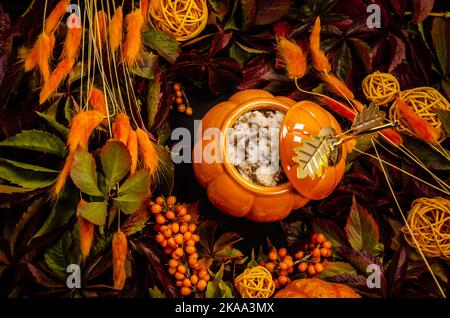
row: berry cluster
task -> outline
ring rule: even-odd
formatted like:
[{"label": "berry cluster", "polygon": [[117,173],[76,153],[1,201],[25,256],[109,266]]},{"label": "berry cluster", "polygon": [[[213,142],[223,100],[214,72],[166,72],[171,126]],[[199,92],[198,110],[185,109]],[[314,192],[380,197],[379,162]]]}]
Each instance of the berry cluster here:
[{"label": "berry cluster", "polygon": [[307,271],[309,275],[315,275],[323,271],[324,267],[323,266],[322,261],[331,256],[331,251],[332,243],[326,239],[325,235],[321,233],[314,233],[311,237],[309,243],[305,244],[304,251],[300,251],[295,254],[295,259],[299,262],[298,269],[301,272],[305,272]]},{"label": "berry cluster", "polygon": [[284,286],[291,282],[291,279],[287,276],[294,272],[294,263],[292,255],[288,255],[286,248],[281,248],[277,250],[275,247],[272,247],[268,256],[270,261],[266,262],[264,261],[260,262],[260,265],[264,266],[268,271],[272,273],[272,277],[273,277],[276,288],[279,288]]},{"label": "berry cluster", "polygon": [[178,111],[181,113],[185,113],[187,116],[191,116],[193,114],[193,110],[190,106],[185,94],[183,90],[182,89],[180,84],[176,83],[177,84],[174,84],[173,88],[175,95],[175,103],[177,106]]},{"label": "berry cluster", "polygon": [[169,267],[169,273],[175,277],[177,286],[180,287],[180,293],[184,296],[189,296],[193,291],[201,292],[205,290],[207,283],[210,279],[206,266],[199,260],[196,245],[200,238],[196,233],[197,226],[192,222],[192,217],[184,205],[177,203],[175,196],[169,196],[166,200],[162,197],[157,197],[155,201],[150,203],[149,208],[154,217],[156,224],[153,229],[157,232],[155,238],[156,242],[164,249],[164,253],[171,257],[168,263]]}]

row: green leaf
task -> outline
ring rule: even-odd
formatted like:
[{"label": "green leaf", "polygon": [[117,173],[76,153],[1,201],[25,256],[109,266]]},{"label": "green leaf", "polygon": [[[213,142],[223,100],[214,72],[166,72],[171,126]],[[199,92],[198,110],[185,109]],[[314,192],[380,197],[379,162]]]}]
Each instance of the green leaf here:
[{"label": "green leaf", "polygon": [[232,30],[239,31],[239,28],[236,21],[237,17],[237,13],[240,1],[236,0],[234,1],[234,5],[229,18],[224,27],[224,31],[228,30]]},{"label": "green leaf", "polygon": [[30,170],[19,168],[4,161],[0,161],[0,178],[8,181],[16,185],[32,190],[49,186],[54,183],[56,176],[55,174],[52,174],[40,172],[34,172]]},{"label": "green leaf", "polygon": [[142,230],[145,226],[147,222],[150,217],[150,213],[144,205],[143,207],[137,210],[136,212],[129,216],[123,224],[121,228],[122,232],[127,236],[133,235],[134,234]]},{"label": "green leaf", "polygon": [[245,51],[238,45],[235,43],[234,42],[230,48],[230,57],[235,59],[241,67],[243,67],[247,61],[251,58],[252,54]]},{"label": "green leaf", "polygon": [[34,191],[36,189],[27,189],[20,187],[11,186],[5,185],[0,184],[0,193],[3,194],[15,194],[26,193]]},{"label": "green leaf", "polygon": [[58,170],[50,169],[45,167],[33,165],[8,159],[0,158],[0,161],[3,161],[8,163],[9,164],[18,168],[21,168],[26,170],[30,170],[38,172],[56,173],[60,173],[59,172]]},{"label": "green leaf", "polygon": [[146,196],[146,193],[126,193],[128,194],[121,195],[114,199],[115,204],[116,204],[119,209],[126,214],[131,214],[135,212],[139,208]]},{"label": "green leaf", "polygon": [[83,192],[89,195],[94,196],[103,196],[103,193],[99,189],[97,183],[97,177],[96,166],[95,161],[92,155],[86,150],[82,147],[78,146],[74,154],[74,161],[72,165],[71,172],[70,174],[73,181],[78,188]]},{"label": "green leaf", "polygon": [[66,269],[67,265],[64,255],[63,243],[63,239],[60,239],[57,243],[47,250],[47,251],[44,255],[44,261],[47,266],[54,274],[60,278],[65,280],[67,277]]},{"label": "green leaf", "polygon": [[100,226],[104,225],[106,221],[107,209],[108,204],[106,200],[101,202],[88,202],[84,204],[79,205],[77,210],[77,214],[94,224]]},{"label": "green leaf", "polygon": [[141,193],[146,194],[149,190],[150,183],[149,174],[147,170],[142,169],[137,171],[132,175],[128,177],[123,184],[119,187],[118,194],[119,196],[129,194],[139,194]]},{"label": "green leaf", "polygon": [[56,136],[47,132],[38,130],[27,130],[21,132],[16,135],[6,139],[0,142],[0,146],[13,147],[41,152],[56,155],[61,157],[65,157],[66,149],[65,144]]},{"label": "green leaf", "polygon": [[316,219],[313,224],[314,231],[319,233],[323,233],[332,244],[334,247],[343,246],[347,246],[349,245],[348,241],[343,232],[341,228],[337,226],[334,222],[330,220],[320,219]]},{"label": "green leaf", "polygon": [[169,124],[168,124],[166,120],[162,125],[157,128],[158,142],[159,145],[165,145],[170,141],[171,135],[172,132]]},{"label": "green leaf", "polygon": [[233,232],[228,232],[223,234],[217,239],[217,240],[214,245],[213,249],[214,253],[234,244],[244,239],[237,233]]},{"label": "green leaf", "polygon": [[346,233],[349,241],[352,247],[356,250],[362,250],[373,251],[377,244],[379,240],[379,229],[377,224],[371,214],[361,206],[357,204],[355,198],[353,198],[353,203],[347,221],[345,228]]},{"label": "green leaf", "polygon": [[445,18],[435,17],[432,24],[431,35],[433,44],[435,48],[436,52],[444,77],[450,73],[450,41],[449,37],[450,27],[450,23]]},{"label": "green leaf", "polygon": [[70,130],[63,125],[57,122],[56,119],[46,114],[36,111],[37,115],[42,118],[52,127],[59,133],[64,137],[67,137],[68,134]]},{"label": "green leaf", "polygon": [[350,264],[345,262],[327,262],[323,263],[324,266],[324,270],[315,277],[323,279],[327,278],[332,277],[343,274],[356,274],[357,272],[355,268]]},{"label": "green leaf", "polygon": [[158,54],[164,58],[168,61],[173,64],[178,57],[181,51],[179,47],[179,43],[173,37],[162,31],[153,29],[149,29],[148,31],[143,33],[143,42],[145,45],[158,52]]},{"label": "green leaf", "polygon": [[107,142],[100,152],[100,157],[108,188],[111,189],[119,182],[121,181],[130,170],[131,162],[131,157],[125,145],[121,142],[114,140],[112,140]]},{"label": "green leaf", "polygon": [[150,298],[167,298],[167,294],[166,296],[164,292],[162,292],[156,285],[154,288],[150,288],[148,289]]},{"label": "green leaf", "polygon": [[159,159],[158,174],[159,181],[157,189],[153,192],[166,196],[170,195],[174,186],[175,177],[174,166],[170,153],[167,148],[161,145],[156,144],[156,148],[158,155]]},{"label": "green leaf", "polygon": [[255,54],[259,54],[268,53],[267,51],[256,49],[249,47],[236,41],[235,43],[243,50],[248,53]]},{"label": "green leaf", "polygon": [[143,55],[143,60],[141,65],[137,67],[131,69],[131,72],[141,77],[151,80],[153,80],[155,75],[156,67],[158,59],[158,56],[150,52],[143,52],[142,57]]},{"label": "green leaf", "polygon": [[256,15],[257,7],[257,1],[255,0],[240,0],[241,7],[242,21],[242,30],[246,30],[255,24]]},{"label": "green leaf", "polygon": [[147,101],[148,123],[148,127],[152,127],[153,126],[156,114],[157,114],[161,96],[161,84],[160,80],[159,75],[156,75],[155,78],[149,81],[149,86],[146,103]]},{"label": "green leaf", "polygon": [[205,294],[206,298],[232,298],[234,297],[233,292],[233,286],[231,282],[227,281],[226,282],[222,280],[224,271],[224,264],[222,263],[220,268],[216,274],[214,276],[214,280],[210,281],[207,286],[206,292]]},{"label": "green leaf", "polygon": [[432,169],[445,171],[450,170],[450,162],[441,154],[434,150],[426,143],[420,140],[405,135],[401,137],[405,140],[404,141],[405,146],[410,150],[427,166]]},{"label": "green leaf", "polygon": [[450,111],[439,109],[440,110],[436,110],[436,112],[438,116],[447,135],[450,135]]}]

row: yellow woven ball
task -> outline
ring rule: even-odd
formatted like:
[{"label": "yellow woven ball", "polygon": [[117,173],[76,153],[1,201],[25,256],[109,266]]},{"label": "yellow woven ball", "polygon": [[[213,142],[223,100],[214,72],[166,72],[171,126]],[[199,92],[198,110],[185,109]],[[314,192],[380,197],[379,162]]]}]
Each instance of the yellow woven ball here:
[{"label": "yellow woven ball", "polygon": [[388,73],[383,73],[376,71],[365,78],[362,83],[363,92],[366,98],[377,105],[384,105],[392,101],[399,92],[400,88],[399,84],[396,78],[392,75]]},{"label": "yellow woven ball", "polygon": [[[419,87],[413,89],[402,91],[399,94],[400,98],[411,107],[413,108],[417,115],[426,121],[440,133],[439,143],[447,137],[442,127],[442,124],[436,112],[439,109],[450,111],[450,104],[445,97],[440,94],[437,90],[431,87]],[[401,132],[409,132],[407,124],[402,118],[402,117],[395,101],[389,111],[389,117],[391,121],[400,120],[400,125],[396,128]]]},{"label": "yellow woven ball", "polygon": [[406,226],[402,228],[406,241],[413,247],[417,247],[412,237],[413,235],[425,256],[436,257],[440,257],[446,259],[450,259],[450,201],[441,197],[433,198],[420,198],[413,201],[411,209],[408,215],[407,221],[411,229],[412,235]]},{"label": "yellow woven ball", "polygon": [[179,0],[175,1],[171,0],[151,0],[149,8],[149,21],[154,28],[161,30],[175,37],[177,41],[185,41],[193,38],[200,34],[206,26],[208,18],[208,10],[206,0]]},{"label": "yellow woven ball", "polygon": [[252,268],[248,268],[236,278],[234,282],[237,289],[243,298],[268,298],[272,296],[275,290],[275,284],[273,280],[270,272],[264,267],[259,265]]}]

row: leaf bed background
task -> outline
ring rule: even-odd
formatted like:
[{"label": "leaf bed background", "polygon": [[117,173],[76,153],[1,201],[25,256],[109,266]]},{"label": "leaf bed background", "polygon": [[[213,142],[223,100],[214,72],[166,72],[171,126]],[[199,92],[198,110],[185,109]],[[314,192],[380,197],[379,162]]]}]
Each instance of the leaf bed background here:
[{"label": "leaf bed background", "polygon": [[[450,18],[426,17],[431,12],[450,11],[447,1],[413,0],[375,0],[382,12],[382,28],[370,29],[365,25],[367,1],[324,0],[280,1],[258,0],[209,0],[210,23],[199,37],[181,45],[160,31],[148,30],[142,36],[148,52],[143,67],[137,71],[135,87],[143,106],[141,110],[143,121],[162,144],[169,146],[170,129],[182,126],[194,131],[193,120],[200,119],[213,106],[229,97],[238,89],[263,88],[275,94],[301,99],[310,97],[301,95],[284,74],[274,51],[276,36],[284,35],[304,41],[316,16],[320,15],[322,23],[322,47],[330,57],[334,70],[354,91],[359,100],[363,100],[360,84],[366,75],[376,70],[393,73],[399,80],[402,90],[420,86],[433,86],[450,98],[450,42],[448,38]],[[65,264],[80,263],[80,255],[72,252],[77,234],[74,227],[76,206],[80,198],[73,183],[55,206],[46,200],[46,192],[55,179],[66,150],[64,144],[72,104],[71,91],[77,89],[77,78],[70,80],[63,94],[49,103],[38,106],[38,85],[30,73],[24,73],[18,60],[21,46],[33,41],[42,23],[43,1],[38,1],[22,16],[29,5],[7,0],[0,9],[0,141],[0,189],[0,297],[33,297],[42,296],[65,297],[136,297],[179,296],[173,280],[166,271],[167,258],[154,242],[151,228],[143,211],[135,212],[124,225],[130,236],[127,286],[120,293],[111,287],[111,236],[106,232],[96,240],[94,250],[83,266],[83,289],[68,290],[65,283]],[[190,163],[175,165],[173,174],[169,170],[156,193],[167,195],[172,192],[181,202],[198,203],[194,208],[203,222],[201,226],[203,253],[213,260],[212,270],[215,274],[205,296],[236,296],[231,282],[236,270],[262,248],[262,252],[252,257],[261,260],[271,246],[286,246],[294,251],[313,230],[323,232],[335,246],[333,260],[318,277],[350,285],[367,297],[441,297],[423,262],[415,251],[407,245],[400,231],[403,224],[377,160],[356,155],[348,166],[348,171],[334,193],[324,200],[312,202],[280,223],[258,224],[225,216],[210,204],[203,189],[196,183]],[[403,210],[408,212],[412,200],[418,197],[439,195],[435,190],[393,169],[385,167]],[[425,144],[413,138],[405,138],[406,143],[429,167],[441,175],[448,184],[450,164]],[[170,109],[173,99],[169,87],[175,82],[181,82],[194,109],[192,119]],[[430,263],[445,292],[449,292],[450,261],[429,258]],[[370,290],[365,287],[366,266],[376,262],[382,266],[382,289]],[[299,81],[305,89],[327,90],[311,74]],[[400,164],[402,168],[426,180],[428,176],[403,158]],[[381,155],[384,160],[399,165],[399,159],[384,150]],[[40,149],[31,149],[26,143],[31,138],[39,139]],[[98,189],[85,189],[95,195],[102,195],[100,185]],[[226,251],[230,244],[237,250]],[[343,126],[350,124],[340,117]],[[101,134],[96,142],[103,142]]]}]

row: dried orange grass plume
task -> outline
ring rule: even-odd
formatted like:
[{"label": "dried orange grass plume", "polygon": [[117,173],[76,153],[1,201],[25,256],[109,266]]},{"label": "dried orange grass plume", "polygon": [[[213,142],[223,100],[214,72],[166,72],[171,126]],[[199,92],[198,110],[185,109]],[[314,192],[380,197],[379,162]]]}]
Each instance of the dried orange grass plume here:
[{"label": "dried orange grass plume", "polygon": [[95,42],[97,47],[97,50],[101,50],[101,48],[105,42],[106,41],[108,26],[109,23],[107,14],[103,11],[98,11],[96,14],[93,27],[94,33]]},{"label": "dried orange grass plume", "polygon": [[139,128],[136,131],[137,139],[140,151],[142,155],[145,168],[150,172],[150,176],[152,177],[156,176],[157,171],[159,162],[159,157],[155,146],[153,142],[151,142],[146,132]]},{"label": "dried orange grass plume", "polygon": [[93,108],[93,109],[97,111],[104,117],[108,116],[107,115],[106,106],[107,108],[106,101],[103,91],[95,87],[92,87],[89,94],[89,103]]},{"label": "dried orange grass plume", "polygon": [[130,132],[132,129],[130,123],[129,118],[125,113],[121,113],[119,114],[118,114],[115,121],[112,126],[112,130],[114,139],[120,141],[125,145],[126,145],[129,137]]},{"label": "dried orange grass plume", "polygon": [[142,28],[144,24],[144,20],[140,10],[138,9],[133,12],[127,15],[126,20],[126,38],[124,47],[123,58],[124,62],[130,66],[134,66],[138,62],[141,60],[142,41],[141,32]]},{"label": "dried orange grass plume", "polygon": [[44,33],[41,33],[35,43],[34,47],[30,51],[25,61],[25,71],[29,71],[33,69],[37,66],[42,74],[44,81],[47,81],[50,75],[50,63],[55,43],[55,38],[53,34],[48,35]]},{"label": "dried orange grass plume", "polygon": [[122,6],[119,6],[116,10],[112,18],[111,19],[109,27],[109,43],[112,54],[113,53],[119,48],[122,43],[123,33],[123,11]]},{"label": "dried orange grass plume", "polygon": [[114,235],[112,243],[113,265],[113,272],[114,288],[120,290],[124,288],[126,277],[126,270],[127,248],[127,240],[126,236],[122,231],[118,230]]},{"label": "dried orange grass plume", "polygon": [[48,35],[52,33],[54,31],[62,17],[64,16],[70,3],[70,0],[61,0],[52,11],[45,21],[45,33]]},{"label": "dried orange grass plume", "polygon": [[44,84],[41,90],[40,94],[39,103],[42,104],[55,92],[61,83],[69,74],[72,69],[73,65],[73,60],[67,59],[69,58],[65,58],[60,61],[55,69],[51,74],[48,80]]},{"label": "dried orange grass plume", "polygon": [[84,148],[87,148],[90,136],[95,128],[99,126],[103,119],[103,116],[97,111],[92,110],[81,112],[74,116],[71,122],[71,125],[67,140],[67,146],[70,151],[63,168],[58,177],[53,190],[53,196],[57,197],[63,188],[69,175],[72,166],[74,153],[77,147],[80,146]]},{"label": "dried orange grass plume", "polygon": [[320,27],[321,29],[320,21],[320,17],[317,17],[314,24],[310,37],[310,49],[312,57],[314,67],[317,71],[322,72],[331,72],[331,66],[325,54],[320,47]]},{"label": "dried orange grass plume", "polygon": [[80,46],[82,34],[82,28],[68,28],[65,41],[64,46],[63,56],[68,59],[72,61],[74,65],[78,54]]},{"label": "dried orange grass plume", "polygon": [[148,12],[149,6],[149,0],[141,0],[141,8],[140,8],[145,22],[147,19]]},{"label": "dried orange grass plume", "polygon": [[293,79],[303,77],[306,72],[307,68],[307,59],[301,47],[296,43],[285,38],[286,37],[281,37],[278,41],[277,48],[285,68],[287,72],[289,77]]},{"label": "dried orange grass plume", "polygon": [[354,99],[354,95],[353,93],[342,80],[331,74],[327,74],[324,76],[322,76],[323,80],[328,84],[333,91],[342,96],[348,99],[352,100]]},{"label": "dried orange grass plume", "polygon": [[405,121],[408,127],[420,138],[425,141],[435,145],[437,144],[440,136],[440,132],[432,126],[425,120],[417,115],[417,113],[410,107],[404,101],[398,97],[396,97],[397,106],[401,114],[401,118]]},{"label": "dried orange grass plume", "polygon": [[[80,216],[78,216],[79,234],[79,246],[83,256],[83,258],[87,258],[89,254],[93,241],[94,237],[94,224],[92,223]],[[80,200],[78,207],[80,207],[88,203],[84,200]]]},{"label": "dried orange grass plume", "polygon": [[131,157],[131,161],[130,174],[134,174],[137,168],[138,150],[138,146],[137,135],[135,131],[131,130],[126,145]]}]

